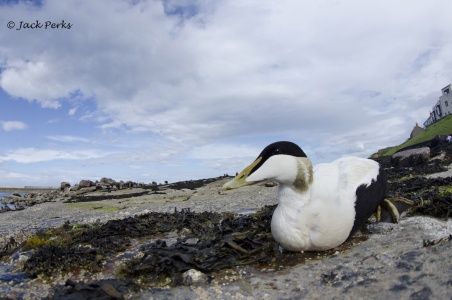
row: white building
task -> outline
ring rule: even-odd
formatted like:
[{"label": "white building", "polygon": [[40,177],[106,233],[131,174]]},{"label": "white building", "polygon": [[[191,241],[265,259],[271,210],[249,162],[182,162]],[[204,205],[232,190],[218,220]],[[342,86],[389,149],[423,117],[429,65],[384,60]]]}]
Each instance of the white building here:
[{"label": "white building", "polygon": [[451,84],[450,84],[443,88],[442,89],[442,94],[437,102],[433,107],[429,117],[423,124],[425,128],[432,124],[451,113],[452,115],[452,89]]}]

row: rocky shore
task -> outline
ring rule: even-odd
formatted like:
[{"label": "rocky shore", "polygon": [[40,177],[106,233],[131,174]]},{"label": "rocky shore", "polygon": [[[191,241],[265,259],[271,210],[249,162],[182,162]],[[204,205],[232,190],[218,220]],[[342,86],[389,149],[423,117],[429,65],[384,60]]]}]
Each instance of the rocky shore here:
[{"label": "rocky shore", "polygon": [[153,193],[157,194],[169,189],[189,189],[193,190],[220,178],[184,181],[168,184],[169,183],[162,184],[152,183],[148,184],[129,181],[124,182],[122,180],[118,182],[110,178],[102,178],[98,181],[94,181],[84,179],[73,186],[67,182],[61,182],[59,189],[49,189],[41,190],[37,189],[29,190],[25,193],[20,193],[16,191],[10,196],[6,196],[4,199],[0,199],[0,203],[5,204],[4,208],[0,209],[0,213],[15,210],[22,210],[22,209],[47,202],[63,202],[67,203],[76,202],[84,202],[111,199],[134,197]]},{"label": "rocky shore", "polygon": [[451,176],[452,150],[450,145],[438,145],[433,148],[399,154],[392,158],[376,158],[387,170],[389,177],[389,196],[410,198],[417,204],[398,224],[376,223],[370,220],[368,227],[340,247],[330,251],[315,253],[281,253],[271,238],[268,224],[276,201],[277,186],[273,184],[251,185],[238,190],[222,191],[221,186],[229,179],[224,177],[162,185],[114,182],[105,178],[95,182],[83,180],[73,187],[63,182],[59,189],[34,196],[26,195],[8,199],[16,205],[25,205],[26,209],[0,213],[0,299],[119,299],[333,299],[449,299],[452,294],[452,262],[450,258],[452,247],[452,221],[447,219],[452,209],[452,180]]}]

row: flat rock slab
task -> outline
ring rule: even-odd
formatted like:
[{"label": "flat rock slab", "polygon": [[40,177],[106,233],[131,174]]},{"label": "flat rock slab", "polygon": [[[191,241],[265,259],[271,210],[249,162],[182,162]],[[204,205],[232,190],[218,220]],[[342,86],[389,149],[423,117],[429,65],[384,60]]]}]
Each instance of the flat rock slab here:
[{"label": "flat rock slab", "polygon": [[419,148],[407,150],[399,152],[392,155],[391,162],[394,166],[399,167],[404,167],[418,165],[424,163],[428,161],[430,157],[430,147],[422,147],[424,148]]}]

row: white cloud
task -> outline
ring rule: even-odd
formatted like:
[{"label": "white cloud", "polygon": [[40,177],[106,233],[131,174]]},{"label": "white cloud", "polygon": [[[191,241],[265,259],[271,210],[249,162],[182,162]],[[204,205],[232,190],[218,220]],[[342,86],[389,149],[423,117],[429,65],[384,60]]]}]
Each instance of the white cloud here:
[{"label": "white cloud", "polygon": [[7,132],[17,130],[24,130],[28,128],[28,125],[23,122],[19,121],[0,121],[1,127],[2,125],[3,130]]},{"label": "white cloud", "polygon": [[245,145],[223,144],[210,144],[205,146],[196,147],[190,152],[189,157],[196,159],[221,159],[234,157],[235,158],[243,157],[248,158],[255,158],[259,154],[262,149],[257,148],[252,146]]},{"label": "white cloud", "polygon": [[78,109],[78,107],[73,107],[75,108],[71,108],[68,112],[69,117],[70,116],[74,116]]},{"label": "white cloud", "polygon": [[14,172],[0,170],[0,178],[2,178],[2,181],[1,186],[22,186],[29,185],[34,182],[39,182],[39,184],[42,184],[42,177],[38,176],[34,176],[26,173]]},{"label": "white cloud", "polygon": [[90,142],[90,140],[86,138],[77,136],[63,135],[61,136],[47,136],[47,138],[54,141],[63,142],[82,142],[86,143]]},{"label": "white cloud", "polygon": [[18,61],[13,61],[8,64],[8,68],[3,71],[0,78],[0,83],[1,87],[14,97],[19,97],[40,102],[43,107],[50,108],[58,108],[60,105],[58,99],[68,95],[64,87],[57,83],[58,76],[55,76],[56,70],[52,69],[53,66],[43,61],[34,62]]},{"label": "white cloud", "polygon": [[0,162],[13,161],[24,164],[41,162],[59,160],[85,160],[89,159],[98,158],[102,156],[98,153],[94,151],[88,150],[80,150],[68,151],[62,150],[44,149],[26,148],[22,148],[10,152],[0,157]]},{"label": "white cloud", "polygon": [[143,166],[135,165],[130,165],[129,167],[133,169],[143,169],[144,167]]},{"label": "white cloud", "polygon": [[[211,165],[224,164],[245,156],[255,157],[266,144],[278,139],[292,139],[319,161],[347,154],[367,155],[382,147],[403,142],[416,122],[422,124],[439,94],[440,89],[452,81],[452,19],[443,17],[437,7],[445,11],[452,10],[452,2],[445,0],[430,2],[396,1],[327,1],[305,2],[292,0],[274,2],[260,1],[133,1],[66,1],[48,0],[39,8],[31,10],[24,4],[3,7],[0,16],[4,20],[43,20],[61,18],[74,25],[68,30],[1,30],[0,87],[12,96],[38,102],[42,107],[57,108],[68,102],[72,108],[67,110],[70,117],[81,111],[81,122],[97,121],[101,132],[117,131],[119,136],[134,135],[150,139],[134,152],[144,155],[150,150],[155,160],[167,163],[174,157],[202,160]],[[52,140],[86,142],[69,135],[45,134]],[[87,99],[94,101],[97,111],[85,111],[80,104]],[[77,100],[72,102],[75,93]]]}]

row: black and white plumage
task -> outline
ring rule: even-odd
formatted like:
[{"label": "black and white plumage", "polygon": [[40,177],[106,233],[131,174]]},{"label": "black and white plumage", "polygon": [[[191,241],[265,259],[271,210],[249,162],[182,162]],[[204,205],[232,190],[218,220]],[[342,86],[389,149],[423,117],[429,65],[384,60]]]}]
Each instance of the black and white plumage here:
[{"label": "black and white plumage", "polygon": [[271,225],[272,234],[275,240],[285,249],[291,251],[312,251],[327,250],[340,245],[366,222],[371,214],[375,212],[384,199],[386,191],[386,175],[378,163],[372,160],[356,157],[346,157],[338,159],[330,163],[318,164],[313,168],[311,163],[302,149],[292,142],[276,142],[266,147],[254,162],[223,187],[227,189],[237,188],[251,183],[269,179],[279,182],[278,205],[273,214]]}]

